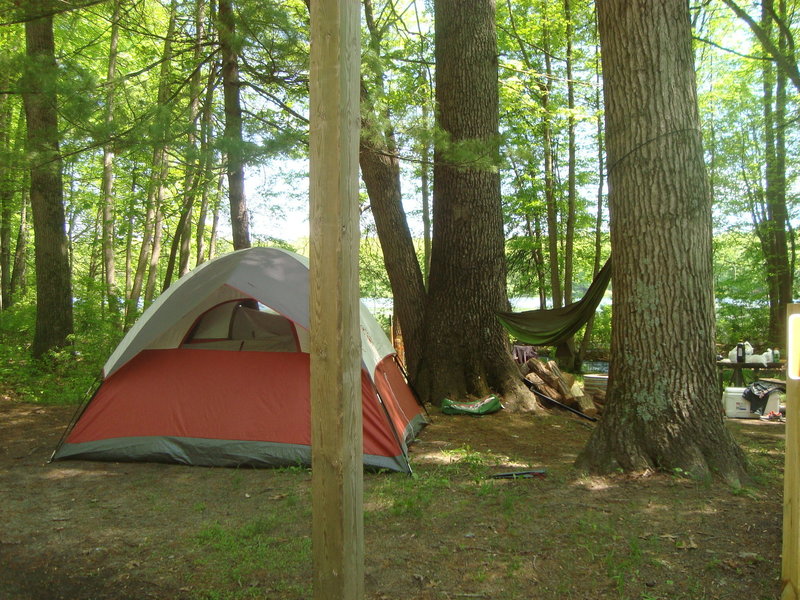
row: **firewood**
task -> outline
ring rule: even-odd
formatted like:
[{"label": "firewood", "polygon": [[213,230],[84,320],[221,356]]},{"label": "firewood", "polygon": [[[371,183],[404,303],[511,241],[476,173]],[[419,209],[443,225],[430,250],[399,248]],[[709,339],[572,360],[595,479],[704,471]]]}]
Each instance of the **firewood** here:
[{"label": "firewood", "polygon": [[573,397],[569,386],[563,374],[555,361],[549,361],[547,364],[547,368],[552,374],[555,380],[555,383],[561,394],[565,398],[569,398]]},{"label": "firewood", "polygon": [[529,373],[525,375],[525,379],[537,386],[541,386],[545,384],[545,383],[537,374],[533,373]]},{"label": "firewood", "polygon": [[588,416],[595,416],[598,414],[598,410],[595,404],[592,399],[584,396],[579,396],[576,398],[578,407],[582,412]]}]

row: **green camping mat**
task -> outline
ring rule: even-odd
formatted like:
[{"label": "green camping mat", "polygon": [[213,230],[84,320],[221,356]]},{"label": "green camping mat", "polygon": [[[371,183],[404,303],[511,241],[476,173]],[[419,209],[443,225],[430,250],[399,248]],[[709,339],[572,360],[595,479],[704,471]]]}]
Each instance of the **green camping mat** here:
[{"label": "green camping mat", "polygon": [[503,408],[499,397],[495,395],[490,395],[482,399],[468,402],[457,402],[444,397],[441,408],[443,413],[448,415],[463,414],[478,416],[484,415],[496,412]]}]

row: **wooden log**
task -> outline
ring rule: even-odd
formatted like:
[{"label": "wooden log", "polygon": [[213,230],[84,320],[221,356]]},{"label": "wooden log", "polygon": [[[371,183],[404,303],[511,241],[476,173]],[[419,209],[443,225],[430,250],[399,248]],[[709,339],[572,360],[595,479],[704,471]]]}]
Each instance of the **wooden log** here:
[{"label": "wooden log", "polygon": [[556,387],[558,388],[563,398],[568,399],[573,398],[570,387],[560,369],[555,361],[549,361],[547,364],[547,368],[553,376]]},{"label": "wooden log", "polygon": [[580,396],[576,399],[579,410],[588,416],[596,416],[599,412],[595,404],[592,399],[584,396]]}]

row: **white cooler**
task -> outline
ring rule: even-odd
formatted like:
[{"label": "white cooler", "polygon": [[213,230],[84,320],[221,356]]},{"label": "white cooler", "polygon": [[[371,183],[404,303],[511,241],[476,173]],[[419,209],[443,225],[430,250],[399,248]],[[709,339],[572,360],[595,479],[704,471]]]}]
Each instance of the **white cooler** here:
[{"label": "white cooler", "polygon": [[[724,390],[722,397],[722,401],[726,416],[730,418],[758,418],[761,416],[756,413],[751,413],[750,404],[742,395],[747,388],[733,387],[729,387]],[[779,412],[779,406],[780,394],[777,390],[769,395],[764,413],[765,416],[771,412]]]}]

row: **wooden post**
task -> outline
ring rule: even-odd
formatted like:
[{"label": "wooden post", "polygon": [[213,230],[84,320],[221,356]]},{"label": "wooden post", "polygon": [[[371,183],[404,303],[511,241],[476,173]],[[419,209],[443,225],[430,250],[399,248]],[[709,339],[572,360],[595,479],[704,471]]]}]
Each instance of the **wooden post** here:
[{"label": "wooden post", "polygon": [[358,277],[358,179],[360,48],[360,0],[311,0],[310,115],[310,307],[311,365],[313,600],[362,600],[364,592],[363,494],[363,437],[361,407],[361,368]]},{"label": "wooden post", "polygon": [[800,304],[790,304],[787,308],[788,320],[787,333],[786,410],[783,529],[781,581],[782,585],[781,600],[800,600],[800,472],[800,393]]}]

